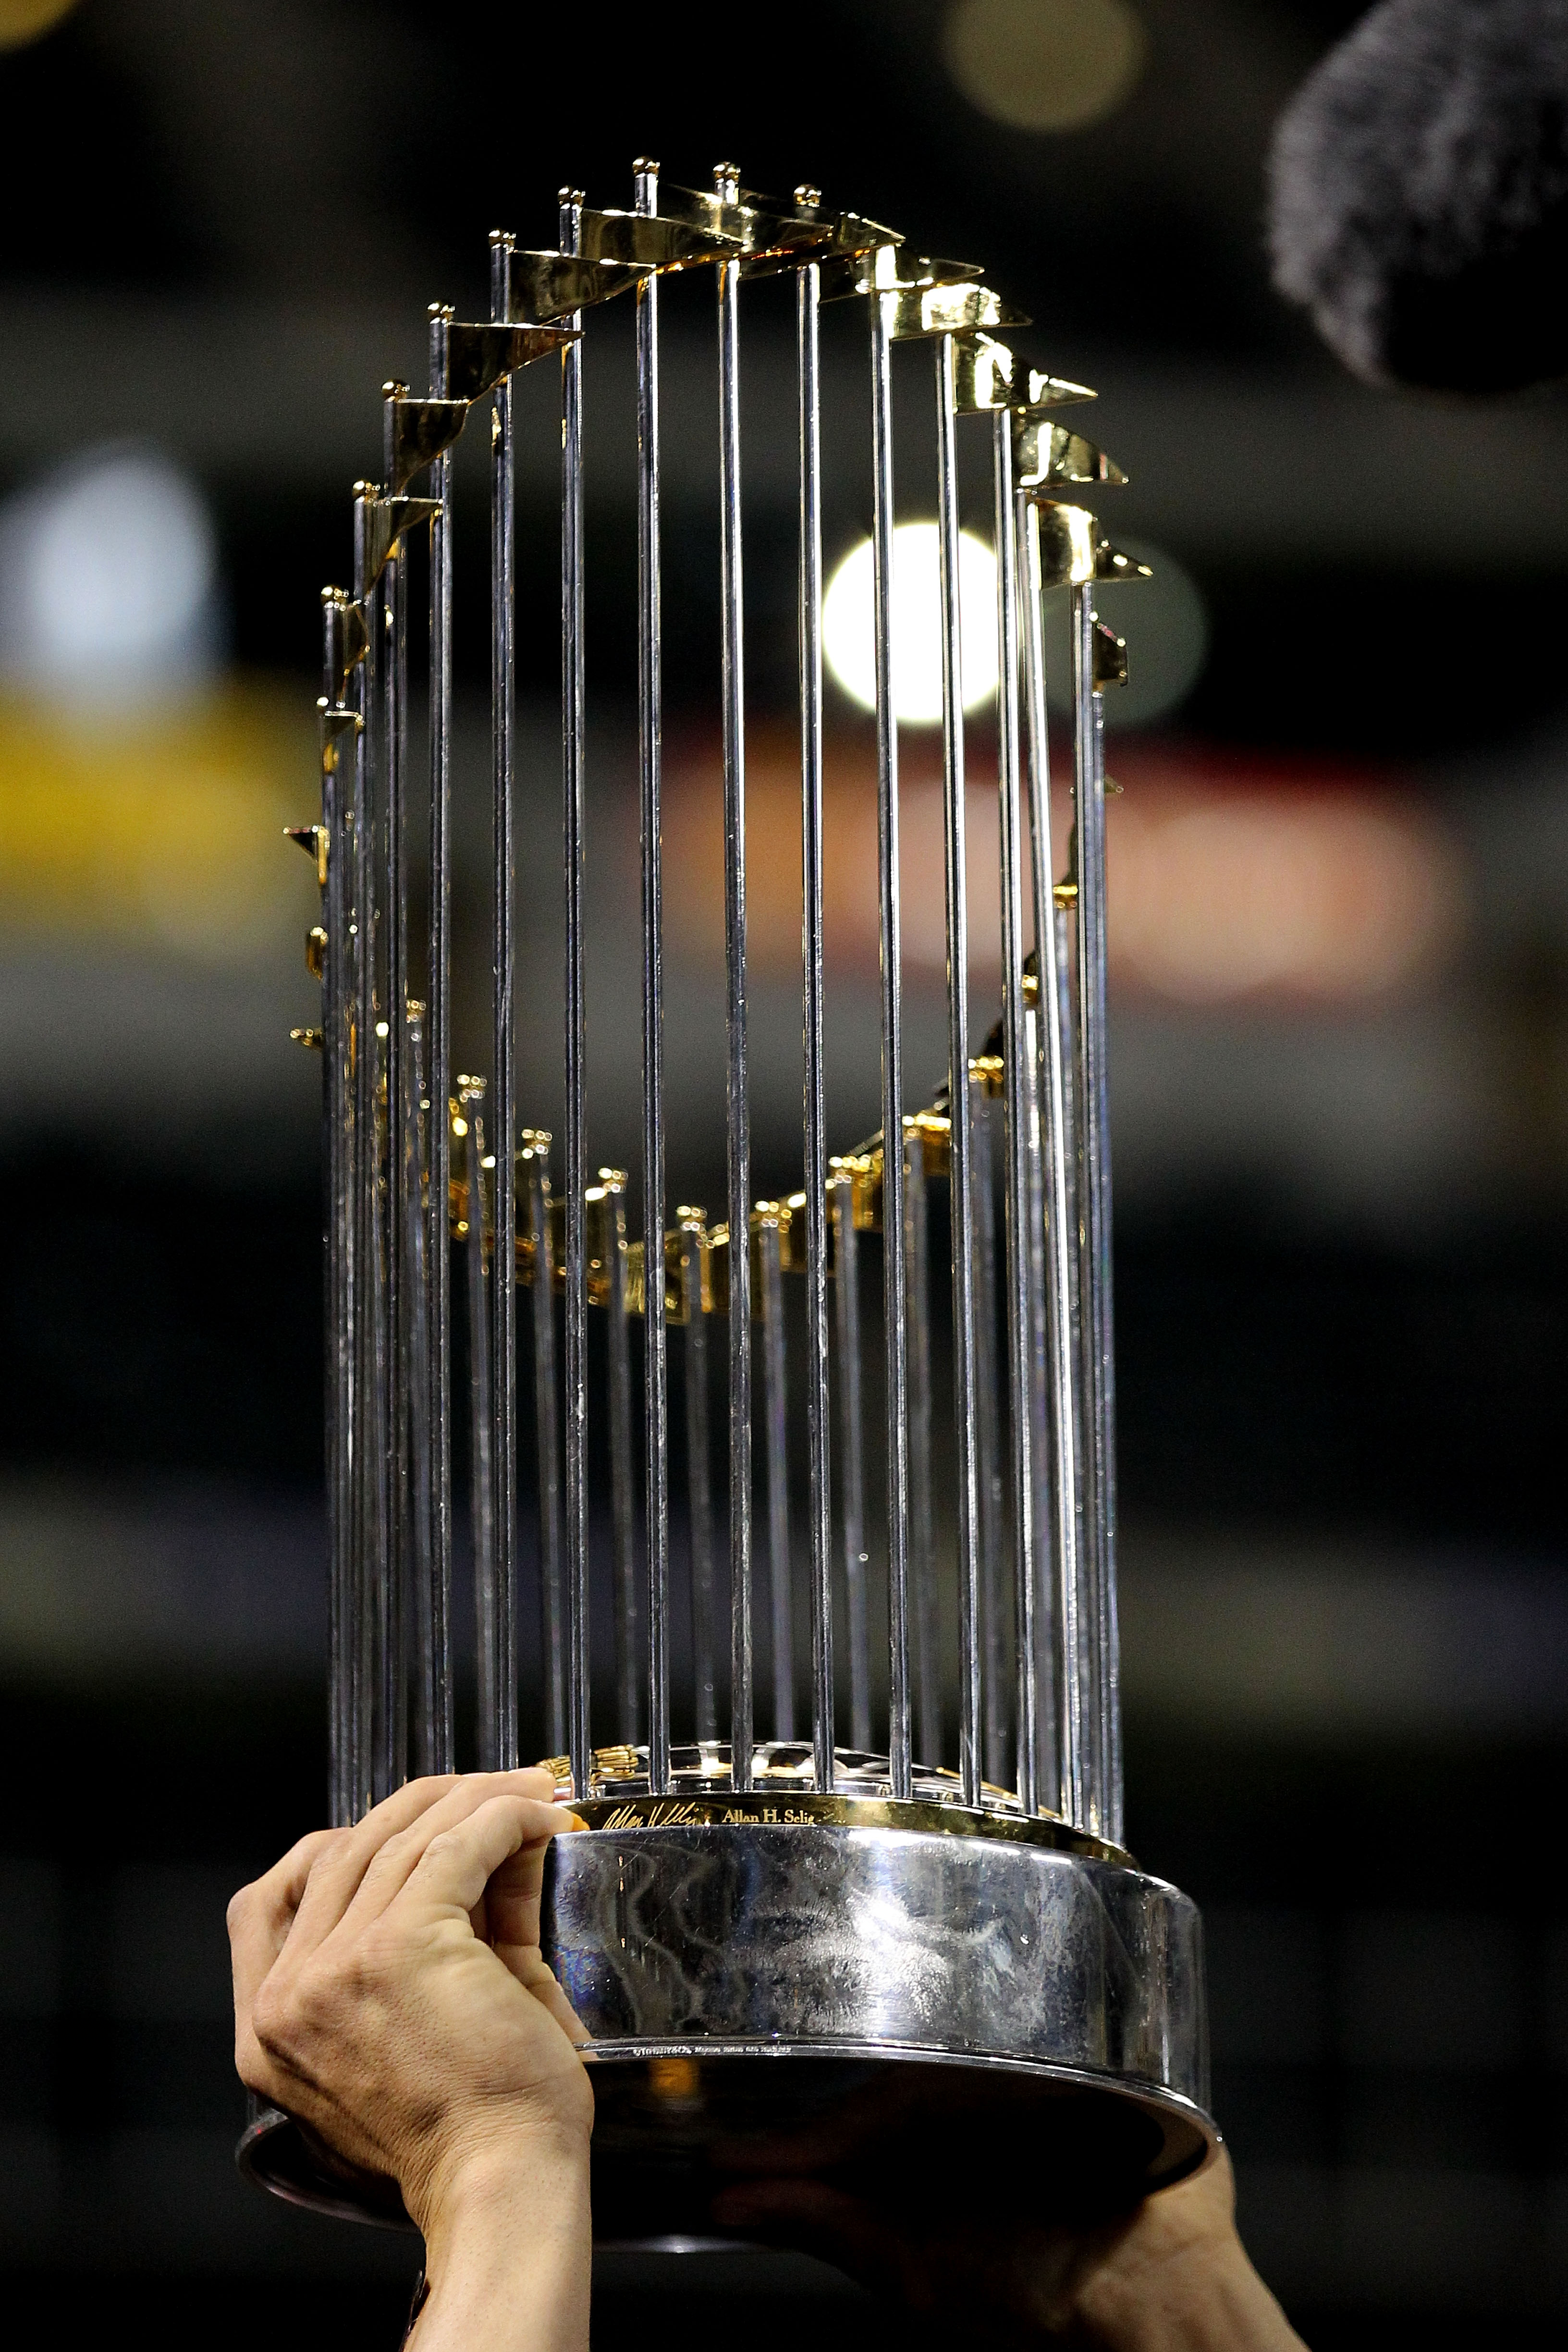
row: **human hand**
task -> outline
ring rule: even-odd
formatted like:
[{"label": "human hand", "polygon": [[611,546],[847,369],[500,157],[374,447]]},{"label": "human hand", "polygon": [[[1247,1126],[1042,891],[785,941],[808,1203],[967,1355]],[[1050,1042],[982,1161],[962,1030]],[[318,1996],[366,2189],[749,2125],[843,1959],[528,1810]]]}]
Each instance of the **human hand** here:
[{"label": "human hand", "polygon": [[1125,2213],[1087,2226],[990,2218],[979,2194],[961,2211],[947,2187],[937,2209],[909,2200],[909,2182],[891,2182],[887,2196],[861,2193],[797,2174],[731,2183],[718,2194],[713,2221],[763,2242],[817,2254],[948,2337],[953,2326],[983,2329],[987,2341],[1023,2346],[1052,2340],[1121,2352],[1300,2352],[1300,2340],[1245,2254],[1235,2228],[1234,2177],[1224,2147],[1202,2173],[1147,2198]]},{"label": "human hand", "polygon": [[250,2089],[294,2115],[350,2164],[395,2179],[433,2254],[472,2211],[532,2186],[535,2223],[552,2205],[584,2219],[593,2095],[576,2046],[584,2032],[539,1951],[542,1857],[551,1836],[581,1824],[554,1804],[551,1774],[539,1769],[412,1781],[352,1828],[309,1835],[229,1905],[238,2073]]}]

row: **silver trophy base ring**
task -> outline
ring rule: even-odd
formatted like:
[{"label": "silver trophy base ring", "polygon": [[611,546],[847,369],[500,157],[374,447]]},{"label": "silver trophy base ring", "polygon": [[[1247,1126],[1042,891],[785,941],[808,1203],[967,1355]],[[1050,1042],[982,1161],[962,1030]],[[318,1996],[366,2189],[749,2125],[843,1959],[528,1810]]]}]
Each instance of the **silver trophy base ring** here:
[{"label": "silver trophy base ring", "polygon": [[[1113,2209],[1197,2169],[1218,2141],[1209,2116],[1201,1918],[1191,1899],[1106,1848],[1050,1823],[941,1806],[802,1796],[632,1800],[581,1804],[592,1833],[558,1840],[546,1872],[542,1945],[586,2030],[595,2098],[594,2200],[596,2235],[606,2241],[713,2233],[711,2199],[727,2181],[798,2173],[852,2181],[862,2194],[952,2180],[959,2152],[979,2159],[990,2205],[1000,2192],[1031,2215]],[[284,2198],[367,2221],[404,2220],[395,2188],[342,2172],[279,2110],[262,2111],[240,2142],[241,2169]]]}]

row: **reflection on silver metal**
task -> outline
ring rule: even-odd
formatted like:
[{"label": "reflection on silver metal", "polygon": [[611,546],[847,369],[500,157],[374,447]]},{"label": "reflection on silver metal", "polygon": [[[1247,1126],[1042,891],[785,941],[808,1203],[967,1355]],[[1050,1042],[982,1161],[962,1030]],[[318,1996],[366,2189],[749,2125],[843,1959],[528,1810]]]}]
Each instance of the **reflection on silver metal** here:
[{"label": "reflection on silver metal", "polygon": [[940,588],[942,621],[942,642],[946,933],[949,1024],[950,1195],[952,1218],[954,1410],[957,1451],[960,1769],[968,1802],[978,1804],[982,1777],[978,1464],[979,1418],[974,1291],[974,1243],[971,1156],[971,1093],[969,1088],[967,876],[958,522],[952,342],[943,334],[935,345]]},{"label": "reflection on silver metal", "polygon": [[[497,1276],[492,1287],[492,1541],[495,1583],[495,1755],[500,1769],[518,1762],[517,1432],[516,1290],[514,1280],[502,1278],[502,1258],[516,1230],[515,1096],[516,1024],[514,898],[515,710],[514,625],[515,465],[512,383],[509,375],[498,383],[493,394],[491,455],[492,596],[491,600],[492,852],[493,888],[491,1015],[493,1065],[490,1129],[494,1145],[494,1262]],[[505,317],[508,237],[498,233],[491,240],[492,316]]]},{"label": "reflection on silver metal", "polygon": [[[642,862],[643,1225],[647,1260],[644,1309],[645,1525],[647,1560],[648,1738],[654,1793],[667,1786],[669,1732],[668,1424],[665,1286],[651,1272],[665,1223],[665,1153],[663,1088],[662,856],[661,826],[662,697],[658,278],[650,273],[637,289],[637,327],[639,767]],[[645,216],[657,214],[658,164],[643,158],[635,168],[635,210]]]},{"label": "reflection on silver metal", "polygon": [[908,1511],[910,1614],[910,1631],[914,1689],[914,1726],[921,1756],[935,1757],[943,1753],[941,1656],[937,1633],[931,1450],[931,1287],[927,1183],[923,1139],[917,1128],[906,1135],[904,1150],[906,1282],[905,1286],[908,1433]]},{"label": "reflection on silver metal", "polygon": [[[1005,2212],[1084,2194],[1086,2165],[1116,2203],[1194,2170],[1211,2148],[1200,1922],[1194,1906],[1173,1887],[1115,1861],[1047,1843],[924,1826],[930,1807],[868,1806],[869,1821],[813,1821],[803,1799],[798,1820],[704,1821],[643,1823],[669,1806],[600,1805],[601,1826],[556,1848],[545,1906],[544,1948],[586,2030],[595,2096],[595,2209],[604,2234],[628,2235],[635,2217],[663,2229],[700,2226],[718,2180],[754,2169],[753,2145],[791,2122],[813,2134],[805,2166],[941,2179],[958,2146],[984,2147]],[[257,2176],[310,2201],[342,2200],[347,2184],[322,2173],[277,2119],[257,2130],[244,2158]],[[876,1921],[874,1935],[845,1933],[854,1920]]]},{"label": "reflection on silver metal", "polygon": [[[740,260],[730,257],[718,264],[725,860],[725,929],[727,1002],[727,1211],[729,1234],[747,1233],[752,1202],[746,982],[743,594],[739,349]],[[731,1593],[731,1738],[737,1753],[750,1755],[753,1732],[753,1668],[752,1613],[752,1314],[750,1252],[741,1248],[731,1253],[728,1317],[729,1424],[729,1543]],[[715,195],[731,206],[739,201],[739,175],[725,164],[715,173]]]},{"label": "reflection on silver metal", "polygon": [[993,429],[993,517],[997,564],[998,704],[997,717],[1002,936],[1002,1043],[1005,1167],[1005,1319],[1010,1441],[1008,1522],[1014,1573],[1016,1654],[1016,1785],[1026,1811],[1037,1809],[1038,1750],[1036,1612],[1038,1573],[1035,1465],[1037,1402],[1041,1387],[1031,1296],[1030,1242],[1033,1225],[1028,1153],[1028,1062],[1024,1008],[1024,902],[1020,809],[1018,590],[1009,419],[998,413]]},{"label": "reflection on silver metal", "polygon": [[893,690],[891,627],[895,519],[891,397],[891,352],[887,296],[875,292],[868,305],[870,327],[876,712],[879,789],[879,864],[881,1045],[883,1291],[886,1369],[886,1476],[889,1605],[889,1750],[894,1794],[910,1793],[909,1472],[910,1468],[903,1155],[889,1141],[902,1134],[901,984],[898,732]]},{"label": "reflection on silver metal", "polygon": [[[822,744],[822,562],[820,499],[819,265],[810,261],[797,274],[797,358],[800,455],[798,635],[802,790],[804,1115],[805,1264],[807,1318],[807,1432],[814,1738],[818,1789],[832,1790],[835,1739],[834,1633],[831,1559],[826,1215],[827,1150],[826,1142]],[[851,1612],[863,1585],[858,1564],[851,1579]],[[851,1625],[852,1662],[858,1655]]]},{"label": "reflection on silver metal", "polygon": [[[450,977],[451,877],[450,827],[453,553],[450,511],[452,461],[449,446],[438,452],[429,474],[436,510],[429,528],[429,859],[426,974],[429,1100],[425,1210],[425,1281],[429,1370],[428,1398],[431,1508],[432,1769],[447,1772],[456,1763],[451,1642],[452,1566],[450,1162]],[[447,306],[434,305],[429,312],[429,367],[432,395],[444,399],[448,394],[447,330],[451,320]]]},{"label": "reflection on silver metal", "polygon": [[774,1738],[787,1740],[795,1737],[794,1601],[791,1552],[787,1441],[788,1413],[786,1350],[782,1271],[782,1237],[778,1203],[763,1202],[753,1217],[763,1331],[763,1387],[770,1543],[770,1584]]},{"label": "reflection on silver metal", "polygon": [[850,1739],[856,1748],[869,1748],[871,1735],[871,1660],[865,1520],[863,1382],[858,1250],[854,1223],[854,1179],[839,1160],[830,1160],[836,1347],[838,1368],[838,1453],[844,1578],[850,1662]]},{"label": "reflection on silver metal", "polygon": [[[585,710],[582,312],[574,310],[565,320],[576,338],[563,349],[562,499],[562,697],[564,936],[565,1207],[564,1211],[565,1512],[570,1718],[567,1748],[575,1775],[584,1774],[589,1748],[589,1531],[587,1479],[586,1027],[584,934]],[[584,199],[581,191],[563,189],[560,196],[560,241],[564,256],[579,253]]]},{"label": "reflection on silver metal", "polygon": [[1105,1052],[1106,951],[1102,701],[1094,686],[1095,614],[1089,587],[1072,588],[1075,738],[1074,805],[1078,852],[1077,938],[1079,1008],[1077,1071],[1081,1396],[1087,1475],[1088,1640],[1094,1737],[1084,1819],[1099,1834],[1120,1838],[1121,1810],[1119,1686],[1115,1606],[1115,1500],[1108,1087]]},{"label": "reflection on silver metal", "polygon": [[682,1206],[677,1213],[680,1242],[679,1272],[683,1331],[685,1434],[688,1472],[688,1528],[691,1634],[695,1673],[695,1729],[699,1742],[717,1737],[714,1657],[714,1581],[710,1444],[709,1441],[706,1264],[709,1244],[702,1210]]},{"label": "reflection on silver metal", "polygon": [[538,1502],[542,1655],[546,1707],[546,1740],[551,1755],[567,1752],[568,1697],[565,1594],[563,1590],[553,1280],[551,1276],[551,1192],[548,1172],[549,1133],[524,1129],[517,1159],[523,1170],[526,1192],[520,1208],[520,1223],[526,1218],[528,1246],[531,1247],[531,1319],[534,1368],[535,1487]]},{"label": "reflection on silver metal", "polygon": [[[1124,478],[1111,458],[1052,417],[1088,389],[1032,366],[990,331],[1017,315],[970,265],[929,260],[806,185],[770,200],[721,163],[708,188],[667,184],[642,161],[627,211],[560,191],[556,251],[491,235],[489,319],[430,310],[428,395],[384,387],[382,484],[355,486],[353,588],[324,594],[320,822],[290,829],[314,859],[322,904],[307,958],[321,984],[323,1075],[331,1815],[346,1823],[410,1772],[502,1764],[542,1750],[590,1830],[558,1849],[546,1886],[544,1937],[592,2032],[598,2103],[596,2221],[610,2235],[701,2228],[715,2177],[752,2136],[793,2120],[907,2179],[944,2179],[966,2134],[1026,2210],[1058,2194],[1114,2202],[1203,2158],[1203,1984],[1195,1914],[1121,1852],[1101,692],[1125,674],[1126,647],[1095,615],[1097,583],[1142,576],[1084,503]],[[742,285],[794,280],[803,1113],[794,1161],[750,1122],[745,657]],[[712,687],[722,745],[726,1168],[722,1221],[668,1204],[689,1144],[665,1119],[660,425],[717,478],[720,629]],[[852,1147],[836,1125],[835,1015],[822,656],[824,481],[868,457],[873,551],[881,1127]],[[899,486],[937,514],[942,617],[946,1083],[904,1104],[898,725],[893,680],[893,379],[925,342],[935,372],[935,464],[911,441]],[[626,625],[602,633],[606,698],[637,688],[640,913],[636,1010],[593,962],[585,923],[602,852],[588,841],[587,480],[615,481],[614,409],[584,410],[585,345],[623,292],[635,311],[637,576],[602,583]],[[560,429],[563,1026],[543,1025],[523,954],[554,935],[552,830],[519,836],[518,629],[557,552],[513,520],[520,442]],[[458,902],[452,679],[455,558],[486,457],[469,413],[489,425],[490,668],[490,870],[482,909]],[[959,417],[989,418],[999,658],[994,872],[967,834],[959,546]],[[640,1170],[590,1170],[589,995],[604,1020],[641,1024]],[[243,2161],[283,2193],[395,2219],[385,2188],[339,2175],[283,2118],[258,2121]],[[660,304],[710,319],[716,297],[718,433],[658,406]],[[478,1689],[472,1738],[453,1729],[453,1488],[467,1488]],[[869,339],[869,420],[824,410],[824,305]],[[1001,909],[1000,990],[972,1034],[969,1003],[969,885]],[[1049,719],[1072,723],[1072,821],[1065,871],[1053,854]],[[489,1077],[451,1072],[454,1013],[488,1030]],[[1047,688],[1045,611],[1068,607],[1074,658]],[[454,970],[454,937],[489,928],[488,972]],[[422,691],[429,711],[428,775],[406,738]],[[607,1139],[631,1107],[595,1100]],[[428,895],[412,843],[427,817]],[[559,1050],[564,1126],[547,1108]]]},{"label": "reflection on silver metal", "polygon": [[459,1080],[459,1106],[466,1130],[465,1175],[466,1265],[468,1277],[470,1456],[470,1525],[476,1605],[479,1757],[481,1769],[495,1769],[499,1742],[500,1651],[494,1529],[494,1460],[489,1298],[487,1276],[484,1128],[480,1106],[484,1098],[483,1079]]},{"label": "reflection on silver metal", "polygon": [[628,1738],[638,1737],[645,1695],[638,1668],[638,1618],[635,1524],[632,1392],[626,1295],[626,1172],[607,1168],[599,1171],[605,1222],[603,1258],[608,1308],[608,1381],[616,1643],[616,1682],[619,1723]]}]

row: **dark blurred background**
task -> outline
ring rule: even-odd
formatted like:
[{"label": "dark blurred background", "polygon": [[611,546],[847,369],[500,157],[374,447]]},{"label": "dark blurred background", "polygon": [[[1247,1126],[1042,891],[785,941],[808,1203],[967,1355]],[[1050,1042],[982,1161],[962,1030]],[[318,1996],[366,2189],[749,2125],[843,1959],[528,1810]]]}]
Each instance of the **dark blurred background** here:
[{"label": "dark blurred background", "polygon": [[[0,2244],[21,2293],[115,2326],[128,2307],[206,2340],[387,2346],[395,2341],[414,2258],[407,2244],[291,2214],[240,2187],[231,2168],[241,2102],[230,2064],[223,1908],[227,1894],[317,1818],[324,1789],[318,1064],[289,1044],[315,1013],[300,949],[314,891],[280,835],[311,815],[319,589],[349,558],[348,484],[378,463],[378,386],[422,382],[425,304],[484,302],[485,231],[554,242],[554,193],[626,203],[635,153],[689,183],[738,155],[749,185],[785,192],[801,179],[905,232],[917,248],[984,262],[1037,323],[1016,339],[1034,362],[1096,385],[1088,428],[1125,465],[1110,525],[1155,567],[1148,590],[1123,591],[1132,666],[1110,765],[1124,790],[1110,816],[1121,1472],[1131,1843],[1202,1901],[1209,1922],[1217,2110],[1237,2162],[1244,2231],[1266,2276],[1314,2345],[1465,2341],[1568,2315],[1568,1910],[1557,1871],[1568,1694],[1568,435],[1556,398],[1503,408],[1400,404],[1360,389],[1271,294],[1261,247],[1262,156],[1275,114],[1356,10],[1332,0],[806,0],[756,22],[432,11],[395,0],[5,0],[0,5],[0,1737],[13,1796],[0,1838]],[[719,950],[710,919],[718,615],[710,287],[673,289],[666,306],[673,1199],[721,1197]],[[788,819],[795,548],[787,311],[768,287],[747,299],[749,647],[754,782],[760,1182],[798,1182],[798,856]],[[628,322],[607,316],[590,379],[595,1157],[630,1157],[637,1080],[630,961]],[[846,1146],[876,1118],[867,723],[846,695],[830,707],[831,1124]],[[607,2260],[595,2324],[718,2326],[780,2344],[806,2327],[847,2343],[889,2323],[805,2264]],[[521,474],[526,875],[557,854],[552,383],[530,384]],[[482,1062],[484,467],[459,452],[459,1057]],[[911,1087],[941,1068],[931,730],[908,733]],[[862,537],[869,478],[858,332],[831,317],[826,333],[826,538],[831,563]],[[555,1120],[558,911],[529,904],[523,1117]],[[928,378],[900,358],[901,511],[931,513]],[[984,448],[967,451],[966,500],[985,537]],[[962,2151],[951,2185],[984,2196],[984,2151]]]}]

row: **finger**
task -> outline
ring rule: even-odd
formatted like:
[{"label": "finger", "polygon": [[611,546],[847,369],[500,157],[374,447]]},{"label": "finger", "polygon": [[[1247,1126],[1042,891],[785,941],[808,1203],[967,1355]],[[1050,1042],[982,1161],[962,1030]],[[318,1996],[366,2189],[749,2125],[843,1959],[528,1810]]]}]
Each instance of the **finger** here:
[{"label": "finger", "polygon": [[227,1908],[237,2034],[247,2031],[256,1994],[288,1938],[313,1864],[342,1833],[326,1829],[308,1834],[257,1881],[237,1892]]},{"label": "finger", "polygon": [[300,1901],[292,1940],[295,1955],[301,1958],[318,1948],[341,1920],[373,1861],[384,1846],[437,1804],[457,1785],[456,1776],[434,1776],[412,1780],[374,1808],[343,1837],[337,1851],[319,1861]]},{"label": "finger", "polygon": [[[503,1958],[512,1950],[539,1945],[545,1844],[530,1843],[495,1873],[485,1894],[483,1932]],[[557,1827],[556,1835],[575,1834],[586,1826],[574,1814]]]},{"label": "finger", "polygon": [[493,1874],[527,1843],[547,1841],[571,1819],[564,1810],[518,1795],[498,1794],[489,1798],[469,1815],[431,1836],[395,1901],[398,1905],[414,1904],[424,1909],[457,1909],[470,1916]]},{"label": "finger", "polygon": [[538,2000],[579,2050],[589,2043],[593,2038],[573,2008],[562,1986],[535,1947],[526,1948],[511,1955],[497,1950],[509,1970],[530,1994]]},{"label": "finger", "polygon": [[[553,1793],[549,1776],[535,1768],[513,1771],[464,1776],[414,1822],[385,1842],[370,1862],[343,1914],[343,1924],[356,1932],[388,1908],[409,1881],[431,1843],[497,1798],[532,1804],[543,1814],[555,1810],[542,1801],[542,1793]],[[483,1908],[475,1932],[483,1932]]]}]

